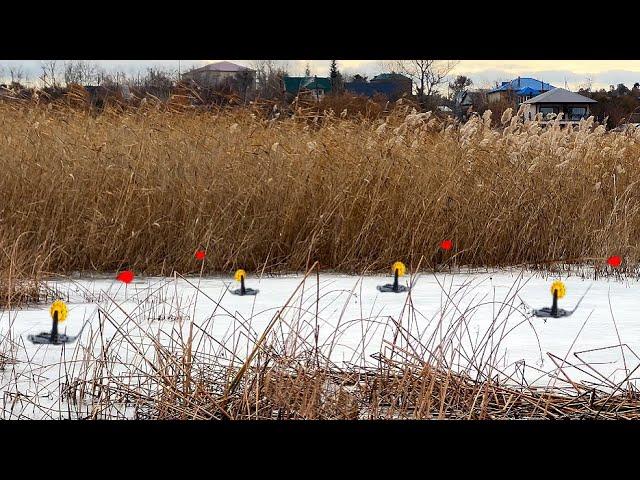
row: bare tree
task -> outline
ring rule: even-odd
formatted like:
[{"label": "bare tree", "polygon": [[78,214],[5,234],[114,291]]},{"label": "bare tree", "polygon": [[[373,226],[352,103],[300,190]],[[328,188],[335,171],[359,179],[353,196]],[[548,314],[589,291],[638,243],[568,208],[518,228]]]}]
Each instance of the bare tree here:
[{"label": "bare tree", "polygon": [[386,66],[394,71],[404,74],[413,80],[417,87],[417,93],[420,100],[422,100],[433,95],[439,86],[445,83],[448,76],[458,63],[457,61],[423,60],[400,60],[391,62]]},{"label": "bare tree", "polygon": [[148,93],[162,100],[166,100],[171,96],[171,91],[175,84],[174,80],[175,80],[174,72],[158,68],[154,68],[150,67],[142,78],[138,74],[138,78],[135,82],[135,86],[141,89],[143,92]]},{"label": "bare tree", "polygon": [[11,80],[11,84],[21,84],[25,77],[24,72],[21,66],[12,66],[10,67],[9,68],[9,73]]},{"label": "bare tree", "polygon": [[269,99],[280,99],[283,95],[282,78],[288,74],[288,64],[285,62],[281,62],[273,60],[256,60],[252,62],[252,68],[256,71],[257,91],[257,95],[262,98]]},{"label": "bare tree", "polygon": [[42,72],[40,78],[45,87],[57,87],[58,85],[59,69],[57,60],[49,60],[41,62],[41,70]]},{"label": "bare tree", "polygon": [[69,61],[64,63],[63,74],[64,81],[67,85],[73,83],[84,85],[97,82],[100,69],[97,64],[81,60],[79,61]]}]

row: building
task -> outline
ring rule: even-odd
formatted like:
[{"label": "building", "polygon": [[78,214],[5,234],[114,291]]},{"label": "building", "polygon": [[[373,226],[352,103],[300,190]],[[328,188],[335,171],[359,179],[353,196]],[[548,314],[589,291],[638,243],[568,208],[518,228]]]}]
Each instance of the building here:
[{"label": "building", "polygon": [[383,73],[374,77],[370,81],[370,83],[376,86],[388,85],[392,85],[393,87],[394,94],[398,96],[408,95],[412,95],[413,85],[412,79],[399,73],[392,72],[390,73]]},{"label": "building", "polygon": [[285,76],[283,80],[285,93],[297,97],[302,97],[312,99],[318,101],[322,100],[326,94],[331,92],[332,88],[331,78],[325,77],[310,76],[296,77]]},{"label": "building", "polygon": [[383,95],[390,100],[396,100],[406,95],[411,95],[412,91],[413,83],[411,79],[401,74],[393,73],[385,73],[376,76],[368,82],[363,79],[357,79],[353,81],[345,83],[344,87],[347,92],[358,95],[363,95],[368,97],[372,97],[376,95]]},{"label": "building", "polygon": [[228,87],[235,91],[240,90],[242,94],[249,90],[254,90],[256,85],[256,73],[253,69],[227,61],[223,61],[205,65],[205,66],[192,70],[181,75],[181,80],[190,80],[196,83],[199,87],[206,88],[215,88]]},{"label": "building", "polygon": [[522,103],[538,95],[556,88],[552,85],[536,79],[528,77],[519,77],[515,79],[507,82],[503,82],[500,86],[490,90],[487,94],[487,101],[489,104],[501,102],[506,102],[513,103],[517,107]]},{"label": "building", "polygon": [[382,95],[394,101],[398,93],[395,85],[387,83],[375,84],[369,82],[354,81],[350,82],[345,82],[344,87],[346,92],[356,95],[362,95],[370,98],[378,95]]},{"label": "building", "polygon": [[524,103],[530,106],[529,119],[532,120],[539,112],[546,121],[548,115],[553,113],[557,116],[561,112],[563,115],[561,121],[562,124],[573,124],[590,115],[590,105],[597,103],[597,101],[579,94],[560,88],[556,88],[525,101]]},{"label": "building", "polygon": [[454,113],[459,117],[466,120],[472,112],[478,112],[484,109],[487,103],[487,94],[486,90],[479,89],[481,90],[471,91],[467,90],[457,93],[453,100],[454,106]]},{"label": "building", "polygon": [[470,91],[462,91],[457,94],[454,98],[454,102],[457,108],[465,111],[469,109],[469,108],[473,106],[473,99]]}]

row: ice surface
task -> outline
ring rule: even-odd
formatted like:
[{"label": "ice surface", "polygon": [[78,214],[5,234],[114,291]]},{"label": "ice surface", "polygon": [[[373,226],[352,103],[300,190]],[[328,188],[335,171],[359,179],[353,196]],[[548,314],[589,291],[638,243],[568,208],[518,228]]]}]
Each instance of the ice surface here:
[{"label": "ice surface", "polygon": [[[410,296],[414,314],[409,315],[407,293],[381,293],[375,288],[393,279],[382,276],[359,277],[329,274],[309,275],[280,320],[284,329],[303,322],[303,331],[310,335],[317,321],[320,344],[331,348],[332,359],[338,363],[353,361],[361,356],[373,362],[371,355],[381,350],[383,338],[389,339],[393,332],[391,318],[399,322],[426,346],[449,341],[468,353],[492,332],[490,345],[500,344],[495,353],[496,374],[522,375],[520,365],[526,365],[526,382],[558,382],[544,373],[555,369],[551,353],[560,364],[564,359],[574,365],[589,363],[591,367],[564,367],[574,380],[589,381],[601,376],[602,382],[620,382],[640,364],[635,352],[640,352],[640,283],[635,279],[621,280],[607,279],[591,280],[573,276],[563,278],[568,291],[558,306],[571,310],[589,286],[593,284],[576,313],[569,318],[545,319],[530,318],[530,309],[551,305],[550,283],[555,277],[544,277],[535,273],[510,270],[483,273],[425,274],[415,277]],[[227,286],[236,286],[231,279],[188,277],[188,281],[198,285],[199,291],[182,278],[139,278],[127,286],[110,278],[71,280],[50,283],[68,300],[69,315],[59,332],[75,336],[86,321],[88,325],[80,339],[72,346],[34,345],[27,341],[26,336],[51,329],[48,305],[0,312],[0,338],[9,338],[21,344],[16,353],[18,364],[7,366],[0,375],[5,417],[48,416],[26,412],[7,414],[7,404],[19,394],[43,399],[56,397],[60,380],[78,373],[72,361],[87,344],[89,336],[101,335],[103,344],[115,335],[130,335],[133,343],[139,340],[139,329],[132,327],[128,316],[138,324],[172,335],[187,330],[191,320],[221,342],[235,342],[241,355],[247,355],[251,345],[247,338],[256,339],[301,283],[303,275],[272,278],[249,278],[246,286],[260,289],[259,295],[243,297],[226,292]],[[233,335],[231,327],[240,318],[247,322],[246,336]],[[99,333],[97,313],[99,305],[109,317]],[[451,362],[459,366],[465,361],[459,356]],[[448,328],[458,324],[453,334]],[[629,376],[635,381],[637,371]]]}]

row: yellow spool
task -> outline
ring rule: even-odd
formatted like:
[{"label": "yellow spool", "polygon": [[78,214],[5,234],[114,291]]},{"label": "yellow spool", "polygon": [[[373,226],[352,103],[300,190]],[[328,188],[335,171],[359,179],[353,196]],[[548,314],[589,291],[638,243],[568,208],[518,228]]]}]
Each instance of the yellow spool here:
[{"label": "yellow spool", "polygon": [[398,270],[398,275],[400,276],[404,276],[406,272],[406,267],[402,262],[398,261],[392,265],[392,273],[396,274],[395,273],[395,271]]},{"label": "yellow spool", "polygon": [[50,314],[53,319],[53,317],[55,312],[58,311],[58,322],[63,322],[66,320],[68,313],[68,309],[65,303],[61,300],[57,300],[52,303],[50,310]]},{"label": "yellow spool", "polygon": [[239,269],[235,272],[234,277],[234,279],[239,282],[240,282],[242,277],[247,278],[246,273],[243,269]]},{"label": "yellow spool", "polygon": [[556,292],[557,290],[557,295],[559,299],[564,297],[566,293],[566,288],[563,282],[559,280],[557,280],[552,283],[551,288],[551,292],[553,296],[555,290]]}]

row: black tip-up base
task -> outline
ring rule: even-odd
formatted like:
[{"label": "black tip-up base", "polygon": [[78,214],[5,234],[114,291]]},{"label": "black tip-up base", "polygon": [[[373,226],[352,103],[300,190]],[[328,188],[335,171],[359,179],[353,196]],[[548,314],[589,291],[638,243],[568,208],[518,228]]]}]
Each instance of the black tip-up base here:
[{"label": "black tip-up base", "polygon": [[230,290],[231,293],[235,295],[243,296],[248,295],[256,295],[259,291],[258,289],[246,288],[245,287],[244,293],[241,288],[234,290]]},{"label": "black tip-up base", "polygon": [[43,332],[36,335],[28,335],[27,337],[32,343],[37,344],[47,344],[58,345],[72,343],[76,340],[77,336],[68,336],[65,334],[59,334],[53,337],[52,338],[51,332]]},{"label": "black tip-up base", "polygon": [[399,285],[395,288],[393,284],[387,284],[383,285],[378,285],[377,288],[380,292],[385,292],[400,293],[409,291],[408,287],[403,285]]},{"label": "black tip-up base", "polygon": [[558,308],[556,314],[554,315],[551,307],[545,307],[541,309],[533,310],[533,315],[537,317],[544,318],[554,318],[567,317],[571,315],[574,311],[567,311],[563,309]]}]

